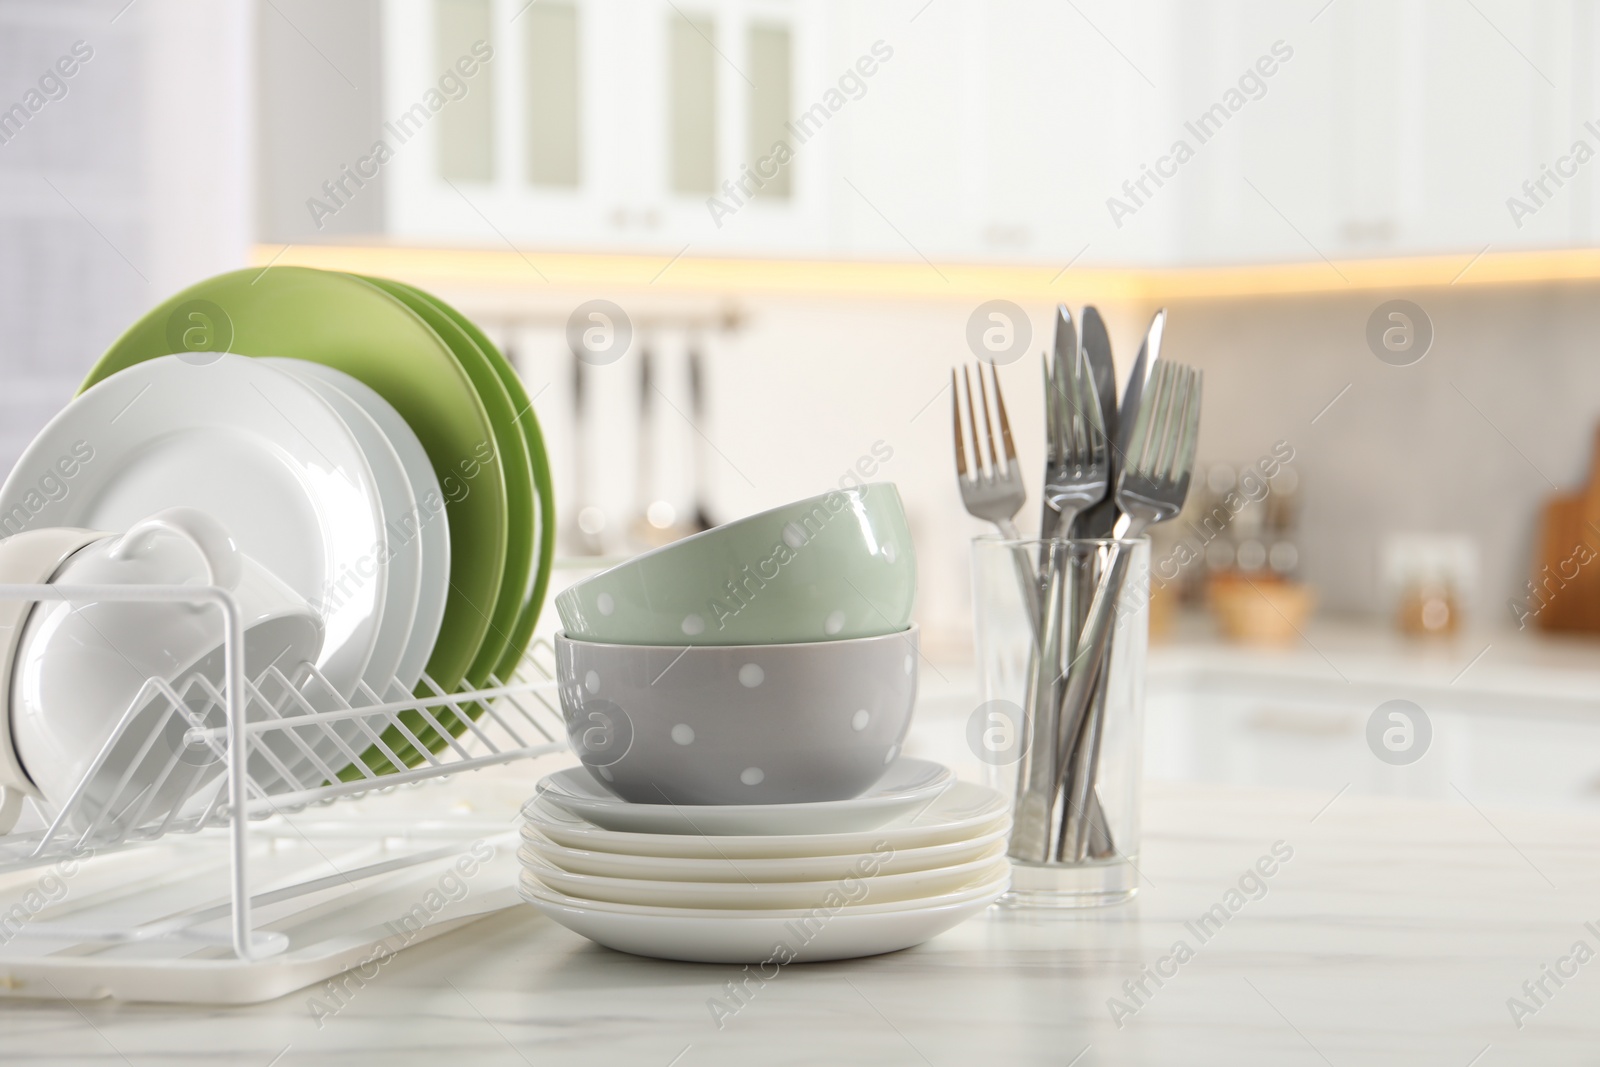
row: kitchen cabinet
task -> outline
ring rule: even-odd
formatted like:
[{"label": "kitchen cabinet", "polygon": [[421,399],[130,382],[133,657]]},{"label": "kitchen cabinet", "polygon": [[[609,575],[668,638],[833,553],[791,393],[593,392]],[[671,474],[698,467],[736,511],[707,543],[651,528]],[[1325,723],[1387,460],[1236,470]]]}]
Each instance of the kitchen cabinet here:
[{"label": "kitchen cabinet", "polygon": [[[1347,0],[1290,5],[1244,0],[1226,3],[1161,5],[1159,12],[1121,14],[1109,5],[1084,4],[1059,26],[1042,26],[1036,11],[1002,6],[989,11],[989,38],[1009,43],[989,53],[988,78],[1009,80],[1008,101],[1063,100],[1071,125],[1009,138],[1008,173],[1055,175],[1055,183],[1032,190],[1014,178],[994,200],[1022,218],[1049,220],[1056,200],[1078,210],[1066,226],[1043,227],[1044,244],[1063,261],[1087,245],[1084,262],[1147,266],[1358,258],[1560,246],[1590,241],[1595,188],[1585,160],[1600,149],[1600,116],[1593,108],[1595,13],[1589,4]],[[1065,75],[1054,92],[1042,81],[1025,88],[1025,69],[1047,65],[1052,50]],[[1026,46],[1030,29],[1052,49]]]},{"label": "kitchen cabinet", "polygon": [[[1374,257],[1566,245],[1586,241],[1593,185],[1579,170],[1530,194],[1522,183],[1543,178],[1580,136],[1600,150],[1594,134],[1584,130],[1594,28],[1591,8],[1576,3],[1460,5],[1418,0],[1393,5],[1358,2],[1332,4],[1309,22],[1318,5],[1276,13],[1263,4],[1227,5],[1228,18],[1207,7],[1176,14],[1189,43],[1174,104],[1196,115],[1279,41],[1291,55],[1202,151],[1216,153],[1189,164],[1201,178],[1182,189],[1177,258],[1181,262]],[[1510,211],[1513,196],[1530,210]]]},{"label": "kitchen cabinet", "polygon": [[[1139,9],[1093,0],[1071,5],[940,0],[934,4],[856,5],[824,0],[395,0],[382,6],[383,120],[397,124],[432,93],[443,102],[386,161],[382,229],[407,241],[708,254],[989,261],[1154,267],[1452,253],[1583,244],[1593,238],[1597,188],[1589,169],[1600,148],[1594,46],[1600,23],[1586,0],[1544,3],[1342,0],[1330,5],[1234,0],[1198,5],[1166,0]],[[456,99],[436,85],[478,38],[494,51]]]},{"label": "kitchen cabinet", "polygon": [[[822,35],[819,14],[807,6],[766,0],[539,0],[414,0],[384,9],[385,114],[404,115],[481,40],[478,72],[456,99],[448,96],[388,165],[387,232],[412,240],[619,249],[744,251],[821,249],[824,236],[814,154],[780,162],[771,152],[803,93],[811,91]],[[749,176],[756,167],[768,173],[760,183]]]},{"label": "kitchen cabinet", "polygon": [[[1035,115],[1011,105],[1020,98],[1068,99],[1095,57],[1062,13],[1047,8],[1007,22],[979,4],[957,0],[914,20],[887,7],[763,0],[567,0],[524,9],[525,0],[403,0],[384,7],[385,116],[408,114],[480,24],[494,49],[493,59],[461,100],[446,103],[387,164],[386,231],[402,239],[646,250],[874,257],[1051,258],[1099,215],[1098,193],[1113,175],[1099,152],[1074,151],[1073,142],[1100,144],[1138,128],[1120,105],[1096,113],[1093,130],[1069,130],[1070,109],[1053,109],[1057,130],[1040,130]],[[538,80],[538,39],[554,25],[554,12],[575,29],[571,50],[576,167],[566,183],[539,182],[526,163],[537,152]],[[474,109],[491,111],[482,147],[461,148],[453,133]],[[450,144],[491,164],[451,176]],[[1035,165],[1016,166],[1020,154],[1043,151]]]}]

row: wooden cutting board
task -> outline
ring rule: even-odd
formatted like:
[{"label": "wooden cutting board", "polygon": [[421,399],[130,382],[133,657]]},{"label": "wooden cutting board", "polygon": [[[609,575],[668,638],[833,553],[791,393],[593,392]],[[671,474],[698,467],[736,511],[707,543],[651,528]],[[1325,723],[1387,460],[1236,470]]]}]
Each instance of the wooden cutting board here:
[{"label": "wooden cutting board", "polygon": [[1530,583],[1511,601],[1513,618],[1523,625],[1535,625],[1545,631],[1600,633],[1600,429],[1597,428],[1586,485],[1577,492],[1549,498],[1542,510],[1536,567]]}]

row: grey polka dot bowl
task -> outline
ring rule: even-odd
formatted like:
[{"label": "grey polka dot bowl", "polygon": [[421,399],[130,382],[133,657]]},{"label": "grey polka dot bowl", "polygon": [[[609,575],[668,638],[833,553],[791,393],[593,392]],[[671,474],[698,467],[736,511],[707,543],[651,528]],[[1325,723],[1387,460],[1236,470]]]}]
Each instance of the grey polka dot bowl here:
[{"label": "grey polka dot bowl", "polygon": [[709,646],[842,640],[898,632],[909,626],[916,581],[916,568],[907,521],[897,488],[890,482],[834,491],[741,519],[641,555],[571,586],[554,599],[566,633],[574,639],[611,643]]},{"label": "grey polka dot bowl", "polygon": [[800,803],[850,799],[867,790],[897,757],[910,722],[917,684],[918,630],[914,626],[898,633],[845,640],[748,646],[650,646],[589,642],[556,635],[560,702],[573,749],[597,781],[628,802],[687,805]]}]

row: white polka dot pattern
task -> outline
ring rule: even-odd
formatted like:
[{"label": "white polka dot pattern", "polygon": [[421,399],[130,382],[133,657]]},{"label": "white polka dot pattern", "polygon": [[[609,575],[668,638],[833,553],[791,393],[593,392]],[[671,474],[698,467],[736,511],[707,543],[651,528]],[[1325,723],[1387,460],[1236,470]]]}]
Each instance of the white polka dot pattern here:
[{"label": "white polka dot pattern", "polygon": [[[823,600],[809,611],[812,642],[785,645],[633,646],[556,638],[559,693],[571,741],[597,782],[629,802],[692,804],[803,803],[858,794],[904,757],[902,741],[914,702],[918,666],[916,629],[870,638],[842,637],[857,618],[853,607],[837,602],[847,621],[841,636],[824,638],[823,630],[835,608]],[[595,741],[604,727],[629,731],[600,747]],[[596,594],[586,601],[586,610],[598,618]],[[625,611],[625,600],[613,590],[617,613]],[[708,608],[698,613],[713,630]]]}]

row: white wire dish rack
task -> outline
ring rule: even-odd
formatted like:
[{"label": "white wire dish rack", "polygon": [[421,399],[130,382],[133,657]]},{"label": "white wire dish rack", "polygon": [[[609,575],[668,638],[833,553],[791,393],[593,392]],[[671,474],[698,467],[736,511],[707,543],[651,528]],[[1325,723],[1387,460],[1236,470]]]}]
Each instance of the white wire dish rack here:
[{"label": "white wire dish rack", "polygon": [[475,775],[433,789],[442,778],[566,750],[550,644],[536,640],[509,679],[492,678],[481,688],[447,693],[424,675],[419,697],[393,683],[381,694],[364,685],[345,699],[313,668],[303,665],[290,676],[274,666],[254,679],[243,677],[243,637],[238,610],[227,591],[209,587],[0,585],[0,598],[34,601],[180,601],[221,608],[225,654],[223,685],[203,676],[146,682],[76,789],[58,808],[31,797],[11,833],[0,837],[0,996],[104,997],[170,1001],[244,1002],[268,999],[348,970],[515,902],[512,814],[529,791],[525,775]]}]

